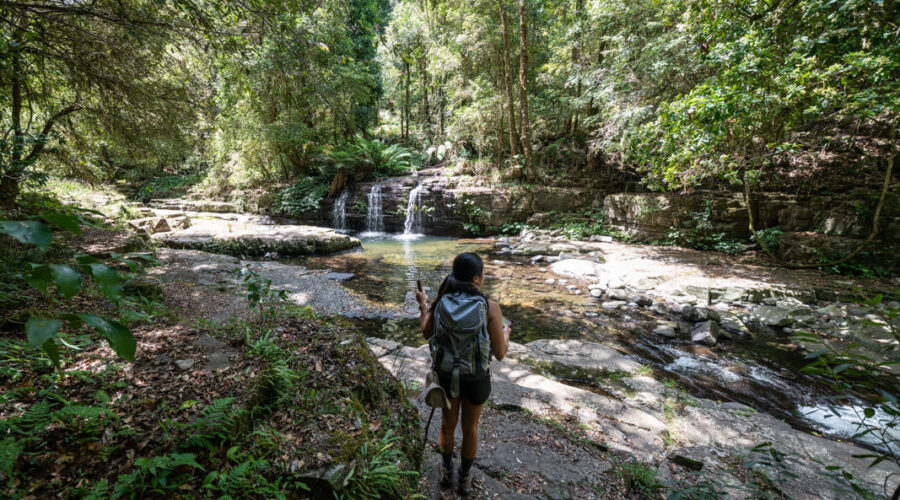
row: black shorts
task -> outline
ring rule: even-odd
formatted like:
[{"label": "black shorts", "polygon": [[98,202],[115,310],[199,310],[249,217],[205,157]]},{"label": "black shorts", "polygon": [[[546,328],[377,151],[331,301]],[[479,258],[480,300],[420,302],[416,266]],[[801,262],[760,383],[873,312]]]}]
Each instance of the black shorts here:
[{"label": "black shorts", "polygon": [[[482,405],[489,397],[491,390],[491,383],[490,376],[480,380],[468,381],[461,379],[459,383],[460,389],[460,396],[464,397],[471,405]],[[451,374],[440,372],[438,375],[440,385],[447,394],[448,398],[450,396],[451,378]]]}]

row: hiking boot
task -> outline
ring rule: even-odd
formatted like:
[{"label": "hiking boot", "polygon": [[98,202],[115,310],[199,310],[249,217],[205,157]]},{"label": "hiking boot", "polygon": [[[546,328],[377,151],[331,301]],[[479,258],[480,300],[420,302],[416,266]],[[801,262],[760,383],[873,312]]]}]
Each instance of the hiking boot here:
[{"label": "hiking boot", "polygon": [[449,489],[452,485],[452,469],[447,469],[441,466],[440,479],[440,484],[441,488],[445,489]]},{"label": "hiking boot", "polygon": [[471,471],[468,475],[459,478],[459,482],[458,486],[457,491],[461,496],[465,497],[469,496],[472,492],[473,488],[473,474]]}]

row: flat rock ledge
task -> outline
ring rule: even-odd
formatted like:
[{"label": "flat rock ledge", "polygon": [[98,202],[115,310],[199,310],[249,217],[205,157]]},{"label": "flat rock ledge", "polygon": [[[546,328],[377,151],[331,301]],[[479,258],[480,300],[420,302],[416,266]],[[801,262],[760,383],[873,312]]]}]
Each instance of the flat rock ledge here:
[{"label": "flat rock ledge", "polygon": [[[742,489],[741,482],[718,457],[754,458],[751,449],[764,442],[777,443],[779,450],[797,458],[797,462],[786,465],[794,476],[786,479],[782,489],[791,499],[846,499],[846,489],[824,476],[824,467],[817,464],[838,465],[851,473],[879,496],[886,477],[899,472],[885,461],[869,469],[867,461],[854,457],[868,451],[851,443],[833,441],[797,430],[769,415],[740,404],[692,398],[673,415],[670,406],[677,396],[678,389],[670,389],[650,376],[643,375],[640,364],[604,345],[574,340],[540,340],[525,345],[511,343],[508,358],[501,362],[492,361],[492,393],[490,399],[494,406],[520,408],[540,417],[573,419],[603,440],[602,446],[656,465],[662,477],[668,477],[672,462],[681,463],[688,457],[712,480]],[[390,372],[408,386],[420,388],[431,365],[427,345],[414,348],[386,339],[366,338],[370,350]],[[603,384],[606,391],[595,392],[568,385],[538,373],[538,367],[560,367],[617,373],[613,385]],[[575,483],[579,477],[550,477],[541,472],[548,483]],[[542,448],[517,450],[524,454],[540,454]],[[730,493],[727,498],[742,498]]]},{"label": "flat rock ledge", "polygon": [[248,222],[231,222],[219,220],[195,220],[191,227],[181,230],[153,235],[154,238],[170,248],[199,250],[237,256],[263,256],[267,254],[276,254],[283,257],[316,254],[329,254],[361,246],[358,239],[337,232],[332,229],[311,226],[291,225],[265,225]]}]

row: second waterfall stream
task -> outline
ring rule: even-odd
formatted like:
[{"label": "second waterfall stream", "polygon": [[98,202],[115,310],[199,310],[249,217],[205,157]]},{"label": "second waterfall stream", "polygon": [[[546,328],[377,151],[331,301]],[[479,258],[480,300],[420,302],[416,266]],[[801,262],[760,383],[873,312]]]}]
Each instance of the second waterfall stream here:
[{"label": "second waterfall stream", "polygon": [[424,234],[423,226],[422,209],[422,195],[423,185],[420,181],[415,188],[410,191],[408,200],[403,236],[412,236]]}]

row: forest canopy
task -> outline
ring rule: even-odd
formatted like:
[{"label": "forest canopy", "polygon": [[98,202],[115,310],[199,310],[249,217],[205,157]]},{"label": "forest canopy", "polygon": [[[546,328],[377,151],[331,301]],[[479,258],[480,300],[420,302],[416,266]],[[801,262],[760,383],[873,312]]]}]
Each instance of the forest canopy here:
[{"label": "forest canopy", "polygon": [[397,145],[424,154],[441,146],[442,155],[425,154],[431,162],[453,161],[472,172],[527,182],[601,176],[610,181],[638,181],[651,190],[758,182],[777,189],[815,176],[820,190],[881,182],[900,112],[900,32],[896,2],[810,0],[629,2],[620,0],[514,1],[503,0],[421,1],[189,0],[163,3],[145,0],[42,2],[1,0],[0,5],[0,196],[7,205],[14,201],[22,183],[39,183],[48,175],[73,176],[93,181],[138,180],[171,173],[201,171],[210,194],[316,177],[327,180],[347,164],[338,158],[350,148]]}]

